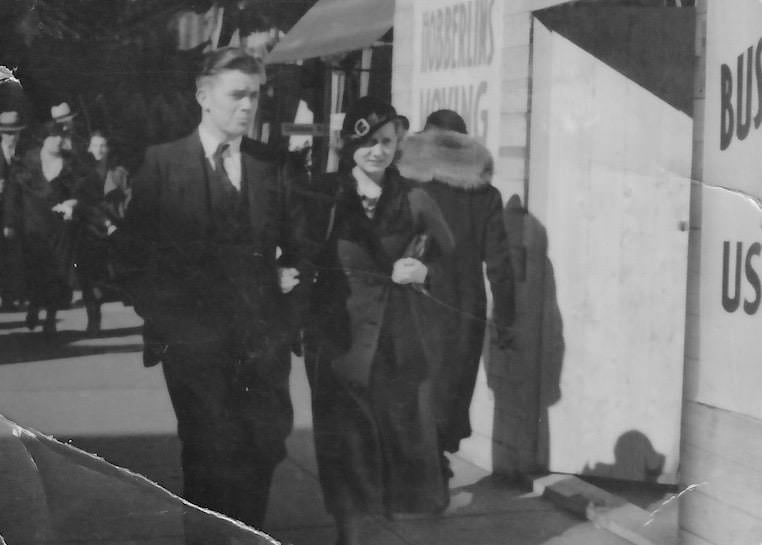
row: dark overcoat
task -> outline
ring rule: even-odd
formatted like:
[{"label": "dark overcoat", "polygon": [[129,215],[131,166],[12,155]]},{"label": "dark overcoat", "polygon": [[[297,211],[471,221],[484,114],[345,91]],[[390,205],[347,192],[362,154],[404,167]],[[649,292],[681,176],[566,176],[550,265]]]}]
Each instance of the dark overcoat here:
[{"label": "dark overcoat", "polygon": [[[378,206],[379,210],[372,220],[366,217],[350,175],[328,175],[318,183],[338,188],[337,201],[330,240],[317,265],[319,273],[313,292],[313,324],[320,329],[318,337],[325,350],[332,352],[332,366],[337,375],[348,381],[366,386],[384,322],[390,321],[397,334],[395,341],[401,355],[424,354],[427,360],[416,359],[399,363],[401,370],[420,377],[428,375],[430,367],[436,365],[441,352],[440,330],[436,327],[439,307],[428,294],[428,286],[411,287],[397,285],[391,281],[392,268],[397,259],[411,256],[411,245],[423,235],[427,237],[425,254],[421,258],[429,270],[429,284],[443,275],[443,261],[452,246],[452,235],[437,206],[425,192],[392,170]],[[315,222],[318,231],[323,229],[323,222]]]},{"label": "dark overcoat", "polygon": [[443,447],[449,451],[457,451],[460,440],[471,435],[469,411],[483,345],[487,317],[484,266],[490,285],[493,303],[492,319],[501,333],[512,323],[514,315],[514,286],[510,252],[503,217],[503,203],[499,190],[491,185],[492,159],[487,149],[472,137],[449,131],[433,131],[411,136],[403,144],[399,164],[401,172],[420,183],[438,204],[455,237],[455,248],[441,281],[432,286],[432,294],[447,305],[442,315],[448,318],[445,354],[438,383],[440,402],[440,431]]},{"label": "dark overcoat", "polygon": [[[297,266],[298,206],[288,206],[281,164],[263,145],[245,138],[241,142],[242,179],[239,192],[210,167],[197,131],[182,139],[148,148],[143,165],[133,181],[133,196],[123,224],[112,236],[119,251],[130,299],[144,322],[144,365],[161,363],[178,420],[178,432],[182,442],[185,498],[250,523],[260,525],[274,467],[285,455],[285,440],[291,430],[292,414],[288,385],[290,368],[288,299],[278,289],[277,266]],[[279,262],[276,258],[277,247],[283,250]]]},{"label": "dark overcoat", "polygon": [[146,321],[146,342],[150,344],[190,344],[228,338],[232,329],[241,324],[248,326],[255,322],[261,328],[250,333],[263,341],[285,334],[289,318],[286,304],[277,287],[276,248],[282,249],[281,264],[296,265],[294,233],[298,215],[294,207],[288,206],[283,183],[284,171],[262,144],[246,138],[241,143],[243,183],[247,202],[246,212],[250,226],[244,246],[235,241],[236,234],[226,228],[225,219],[232,219],[218,185],[209,182],[209,169],[197,130],[186,138],[149,148],[142,168],[133,182],[133,197],[117,242],[122,256],[127,258],[123,266],[131,271],[128,289],[136,310]]},{"label": "dark overcoat", "polygon": [[[314,286],[313,309],[306,360],[313,396],[313,419],[320,478],[328,510],[337,516],[349,512],[435,512],[445,507],[448,499],[437,441],[431,382],[441,359],[442,344],[438,303],[428,293],[429,285],[442,275],[442,258],[452,249],[452,236],[432,198],[390,168],[372,220],[366,216],[352,174],[329,175],[318,182],[317,193],[333,194],[335,205],[317,203],[311,208],[313,236],[327,237],[322,253],[316,260],[318,275]],[[429,267],[427,283],[419,286],[394,284],[391,279],[394,262],[403,257],[417,257]]]},{"label": "dark overcoat", "polygon": [[54,179],[47,181],[43,174],[39,147],[27,151],[21,160],[12,166],[6,195],[4,220],[5,226],[17,229],[23,247],[28,295],[32,306],[56,309],[65,307],[70,303],[72,292],[70,280],[72,269],[77,227],[76,217],[66,222],[59,213],[51,211],[54,206],[65,201],[77,198],[81,174],[69,157],[65,157],[62,170]]},{"label": "dark overcoat", "polygon": [[[4,305],[23,299],[24,287],[23,256],[21,248],[21,243],[19,237],[7,238],[0,236],[0,294],[3,298]],[[11,163],[18,162],[18,158],[14,156],[10,162],[6,161],[4,154],[0,153],[0,178],[2,185],[0,189],[0,225],[7,226],[4,220],[7,189],[11,184],[10,180]],[[18,227],[14,225],[14,230],[18,232]]]}]

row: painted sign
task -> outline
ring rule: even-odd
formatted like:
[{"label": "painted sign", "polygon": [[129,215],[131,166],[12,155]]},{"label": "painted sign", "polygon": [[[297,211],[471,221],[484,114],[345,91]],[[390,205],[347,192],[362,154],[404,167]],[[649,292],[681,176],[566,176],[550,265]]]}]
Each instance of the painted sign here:
[{"label": "painted sign", "polygon": [[707,2],[706,91],[703,157],[700,296],[700,333],[698,340],[697,380],[689,381],[688,399],[762,419],[762,399],[757,388],[762,381],[762,368],[759,364],[758,338],[762,321],[762,212],[758,200],[762,195],[762,45],[762,4],[757,0],[738,0],[731,10],[720,2]]},{"label": "painted sign", "polygon": [[500,74],[502,47],[503,2],[499,0],[417,0],[414,5],[414,53],[413,110],[411,114],[411,128],[420,131],[428,114],[439,109],[451,109],[457,111],[465,120],[470,133],[488,145],[494,153],[498,149],[501,95],[500,88]]}]

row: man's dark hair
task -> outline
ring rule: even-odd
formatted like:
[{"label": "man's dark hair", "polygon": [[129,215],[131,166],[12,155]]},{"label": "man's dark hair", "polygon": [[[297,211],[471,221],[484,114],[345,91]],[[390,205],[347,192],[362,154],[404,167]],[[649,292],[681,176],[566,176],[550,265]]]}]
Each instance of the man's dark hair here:
[{"label": "man's dark hair", "polygon": [[265,68],[262,61],[250,55],[243,50],[237,47],[227,47],[211,51],[205,55],[202,61],[199,73],[196,78],[196,86],[198,90],[208,79],[215,76],[223,71],[236,70],[252,75],[261,75],[263,79],[265,76]]},{"label": "man's dark hair", "polygon": [[430,114],[426,120],[424,131],[434,128],[458,132],[463,134],[467,134],[467,130],[465,122],[461,116],[455,111],[447,109],[440,109]]}]

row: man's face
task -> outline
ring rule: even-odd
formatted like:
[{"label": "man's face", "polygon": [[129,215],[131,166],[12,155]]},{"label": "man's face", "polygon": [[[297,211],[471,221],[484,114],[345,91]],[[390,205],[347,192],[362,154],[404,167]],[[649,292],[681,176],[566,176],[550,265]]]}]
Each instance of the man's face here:
[{"label": "man's face", "polygon": [[251,125],[257,110],[259,97],[259,92],[262,81],[261,76],[256,74],[247,74],[238,70],[227,70],[207,79],[197,93],[197,99],[201,106],[203,119],[222,133],[226,138],[231,139],[245,134]]}]

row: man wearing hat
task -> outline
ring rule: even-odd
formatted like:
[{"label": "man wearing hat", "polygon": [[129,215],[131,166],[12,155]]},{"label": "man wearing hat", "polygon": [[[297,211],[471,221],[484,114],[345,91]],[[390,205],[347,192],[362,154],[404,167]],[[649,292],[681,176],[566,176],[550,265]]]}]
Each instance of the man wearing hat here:
[{"label": "man wearing hat", "polygon": [[51,119],[61,130],[63,137],[63,149],[71,153],[77,158],[82,158],[86,152],[86,146],[85,139],[78,134],[75,126],[74,119],[78,116],[78,112],[74,112],[66,101],[51,107]]},{"label": "man wearing hat", "polygon": [[[2,310],[9,311],[16,310],[16,302],[22,297],[21,280],[23,276],[21,272],[21,260],[20,241],[14,237],[13,228],[5,228],[3,234],[0,238],[0,297],[2,297]],[[17,110],[0,112],[0,147],[2,152],[0,156],[0,225],[4,225],[2,220],[7,206],[12,206],[11,202],[5,202],[6,186],[10,183],[9,179],[11,167],[17,156],[17,148],[21,133],[25,127]]]},{"label": "man wearing hat", "polygon": [[[203,507],[215,510],[255,527],[262,526],[274,467],[286,456],[285,440],[292,427],[292,408],[289,395],[290,339],[287,293],[298,284],[295,232],[300,212],[286,203],[284,187],[287,177],[279,162],[264,145],[245,137],[257,111],[260,85],[264,82],[264,65],[237,48],[224,48],[207,53],[196,81],[196,97],[202,111],[200,126],[185,138],[148,148],[143,165],[133,183],[133,196],[123,227],[115,232],[133,271],[134,287],[131,292],[136,311],[144,318],[145,365],[161,363],[176,416],[181,443],[185,499]],[[186,518],[187,542],[206,543],[192,519]],[[283,254],[276,260],[277,247]]]}]

